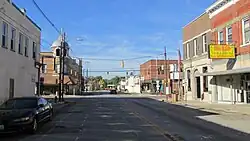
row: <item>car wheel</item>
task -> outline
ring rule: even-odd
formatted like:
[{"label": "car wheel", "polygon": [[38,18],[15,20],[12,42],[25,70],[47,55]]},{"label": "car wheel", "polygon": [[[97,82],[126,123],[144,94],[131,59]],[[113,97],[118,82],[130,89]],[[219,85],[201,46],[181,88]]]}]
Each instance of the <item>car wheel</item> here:
[{"label": "car wheel", "polygon": [[29,130],[27,131],[31,134],[35,134],[38,128],[38,123],[36,118],[34,118],[31,126]]}]

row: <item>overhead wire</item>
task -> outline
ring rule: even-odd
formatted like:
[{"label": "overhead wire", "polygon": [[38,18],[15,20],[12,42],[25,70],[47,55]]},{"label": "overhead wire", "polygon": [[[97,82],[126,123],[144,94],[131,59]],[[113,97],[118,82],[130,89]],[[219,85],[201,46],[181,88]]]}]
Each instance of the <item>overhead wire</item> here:
[{"label": "overhead wire", "polygon": [[48,17],[39,6],[36,2],[35,0],[32,0],[34,4],[36,7],[44,17],[51,25],[61,36],[61,32],[60,31],[55,25]]}]

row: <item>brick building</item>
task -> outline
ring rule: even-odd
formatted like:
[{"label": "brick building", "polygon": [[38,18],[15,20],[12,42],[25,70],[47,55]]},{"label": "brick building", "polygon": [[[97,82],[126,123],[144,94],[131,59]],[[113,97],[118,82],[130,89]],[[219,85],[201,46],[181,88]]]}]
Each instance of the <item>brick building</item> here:
[{"label": "brick building", "polygon": [[166,76],[165,67],[165,60],[150,60],[144,63],[145,64],[140,65],[140,74],[142,79],[141,84],[142,87],[144,92],[155,93],[157,90],[157,81],[159,81],[159,91],[163,91],[163,86],[164,82],[162,81],[166,80],[166,77],[171,79],[170,83],[171,91],[174,92],[174,91],[178,91],[178,81],[180,77],[180,85],[181,84],[182,72],[181,75],[179,78],[178,67],[178,60],[168,60],[167,62],[168,66],[168,70],[171,70],[166,72],[168,72]]},{"label": "brick building", "polygon": [[211,86],[212,102],[235,103],[250,103],[250,39],[250,0],[218,0],[210,6],[206,11],[209,15],[211,21],[212,43],[215,44],[231,44],[235,45],[236,51],[236,59],[216,59],[211,60],[211,69],[208,73],[202,74],[205,76],[211,76],[212,78],[210,82]]},{"label": "brick building", "polygon": [[[45,93],[51,93],[55,94],[58,90],[59,77],[60,67],[59,60],[61,41],[61,36],[52,44],[51,48],[52,52],[41,52],[40,55],[40,61],[43,65],[41,69],[41,78],[43,82],[43,89]],[[64,83],[66,86],[64,91],[68,94],[75,94],[79,93],[82,87],[82,62],[72,58],[69,55],[69,47],[67,43],[66,45],[66,50],[65,55],[66,55],[65,59],[64,72]]]}]

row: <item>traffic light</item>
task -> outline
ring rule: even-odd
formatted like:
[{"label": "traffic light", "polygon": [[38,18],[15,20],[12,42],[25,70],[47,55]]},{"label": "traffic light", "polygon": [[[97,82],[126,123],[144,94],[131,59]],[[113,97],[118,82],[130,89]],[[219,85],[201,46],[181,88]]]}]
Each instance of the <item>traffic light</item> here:
[{"label": "traffic light", "polygon": [[122,60],[121,63],[121,67],[124,68],[124,60]]}]

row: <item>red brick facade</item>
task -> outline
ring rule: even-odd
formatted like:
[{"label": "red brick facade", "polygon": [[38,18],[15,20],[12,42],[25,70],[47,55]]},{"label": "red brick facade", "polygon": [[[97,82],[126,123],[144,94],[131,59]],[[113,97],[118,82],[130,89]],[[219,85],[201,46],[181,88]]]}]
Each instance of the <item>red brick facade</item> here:
[{"label": "red brick facade", "polygon": [[[158,68],[159,70],[162,65],[165,69],[165,63],[165,60],[151,60],[145,63],[140,66],[140,73],[143,78],[144,76],[144,80],[152,80],[158,78],[160,80],[164,80],[166,77],[166,75],[164,71],[166,69],[163,70],[162,72],[158,73],[157,68]],[[169,64],[178,64],[178,60],[170,60],[166,62]],[[169,70],[168,72],[167,77],[169,77]],[[169,67],[167,68],[169,69]]]},{"label": "red brick facade", "polygon": [[232,36],[233,42],[236,46],[236,55],[239,55],[246,54],[250,53],[250,47],[249,45],[243,46],[242,47],[243,43],[242,22],[242,19],[248,15],[249,17],[250,15],[250,0],[239,0],[239,1],[227,8],[211,18],[212,32],[212,43],[218,43],[218,31],[219,31],[223,30],[224,36],[224,41],[226,41],[226,27],[228,26],[232,26]]}]

